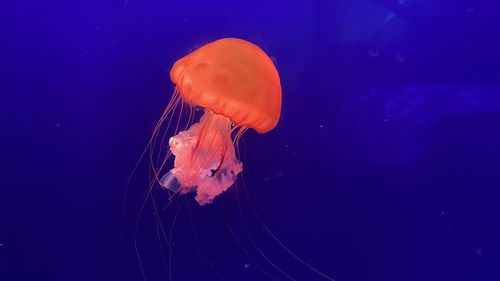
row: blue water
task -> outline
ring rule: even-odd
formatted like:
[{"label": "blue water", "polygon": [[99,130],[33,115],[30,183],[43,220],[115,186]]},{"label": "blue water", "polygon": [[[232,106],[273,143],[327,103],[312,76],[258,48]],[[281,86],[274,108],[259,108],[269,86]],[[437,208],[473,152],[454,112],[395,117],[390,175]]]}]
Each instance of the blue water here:
[{"label": "blue water", "polygon": [[[500,280],[500,21],[500,2],[480,0],[445,0],[217,1],[118,0],[114,1],[15,1],[0,2],[0,154],[0,280],[245,280],[325,280],[279,246],[265,227],[301,259],[337,281],[380,280]],[[124,196],[126,182],[174,89],[167,74],[173,62],[200,46],[221,37],[241,37],[262,47],[273,59],[280,74],[283,90],[283,110],[278,128],[262,136],[248,130],[242,143],[244,171],[240,184],[216,199],[212,205],[199,207],[191,195],[176,196],[169,206],[165,189],[154,192],[158,212],[148,200],[140,216],[136,211],[148,186],[147,161],[140,163]]]}]

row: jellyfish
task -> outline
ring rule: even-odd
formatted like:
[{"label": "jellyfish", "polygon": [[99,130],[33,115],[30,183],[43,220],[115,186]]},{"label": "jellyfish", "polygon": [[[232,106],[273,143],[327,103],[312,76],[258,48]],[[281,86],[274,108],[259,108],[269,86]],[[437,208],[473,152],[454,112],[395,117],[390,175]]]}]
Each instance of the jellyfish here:
[{"label": "jellyfish", "polygon": [[168,156],[174,156],[174,167],[157,179],[161,187],[176,193],[186,194],[192,192],[196,192],[195,200],[201,205],[209,204],[219,195],[230,188],[234,183],[238,175],[243,169],[243,165],[237,156],[235,145],[248,128],[262,134],[275,128],[280,118],[282,94],[279,75],[273,63],[263,50],[254,44],[245,40],[234,38],[225,38],[214,41],[203,46],[175,62],[170,72],[171,81],[175,84],[174,94],[159,122],[160,126],[166,115],[180,105],[185,103],[205,110],[197,123],[171,137],[168,142],[169,148]]}]

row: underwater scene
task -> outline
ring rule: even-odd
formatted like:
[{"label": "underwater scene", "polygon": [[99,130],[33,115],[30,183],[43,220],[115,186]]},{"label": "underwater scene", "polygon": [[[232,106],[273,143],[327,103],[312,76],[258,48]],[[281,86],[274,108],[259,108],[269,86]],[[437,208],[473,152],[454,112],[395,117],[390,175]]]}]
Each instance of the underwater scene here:
[{"label": "underwater scene", "polygon": [[257,281],[265,280],[334,281],[500,280],[500,2],[491,0],[303,0],[249,1],[142,0],[8,1],[0,2],[0,121],[1,129],[0,234],[0,281],[33,280],[179,281],[184,280]]}]

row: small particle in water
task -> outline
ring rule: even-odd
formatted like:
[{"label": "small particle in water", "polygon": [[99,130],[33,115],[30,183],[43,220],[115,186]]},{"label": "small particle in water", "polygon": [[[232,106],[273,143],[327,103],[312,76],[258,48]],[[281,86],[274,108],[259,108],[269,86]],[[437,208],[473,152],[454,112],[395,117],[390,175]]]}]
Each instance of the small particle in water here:
[{"label": "small particle in water", "polygon": [[4,243],[0,243],[0,247],[3,247],[4,245]]},{"label": "small particle in water", "polygon": [[268,176],[264,177],[263,180],[264,182],[268,182],[270,180],[278,178],[284,175],[282,172],[275,172],[277,173],[273,173]]},{"label": "small particle in water", "polygon": [[244,268],[246,269],[250,267],[250,262],[249,264],[248,262],[244,264]]},{"label": "small particle in water", "polygon": [[320,124],[322,125],[319,125],[320,128],[324,128],[324,125]]},{"label": "small particle in water", "polygon": [[466,13],[470,13],[474,12],[475,9],[473,8],[468,8],[464,11],[466,11]]},{"label": "small particle in water", "polygon": [[379,56],[380,55],[380,51],[376,49],[372,49],[368,51],[369,56],[374,58]]},{"label": "small particle in water", "polygon": [[445,211],[443,209],[440,214],[443,215],[445,214]]},{"label": "small particle in water", "polygon": [[483,249],[481,248],[476,248],[476,252],[477,256],[482,257],[483,255]]},{"label": "small particle in water", "polygon": [[184,17],[184,21],[187,22],[188,20],[187,16],[185,19]]},{"label": "small particle in water", "polygon": [[388,122],[388,118],[384,118],[383,120],[384,122]]},{"label": "small particle in water", "polygon": [[60,127],[60,123],[56,123],[55,125],[56,127]]},{"label": "small particle in water", "polygon": [[406,61],[406,57],[402,54],[401,53],[397,53],[395,57],[396,61],[400,63],[404,63]]}]

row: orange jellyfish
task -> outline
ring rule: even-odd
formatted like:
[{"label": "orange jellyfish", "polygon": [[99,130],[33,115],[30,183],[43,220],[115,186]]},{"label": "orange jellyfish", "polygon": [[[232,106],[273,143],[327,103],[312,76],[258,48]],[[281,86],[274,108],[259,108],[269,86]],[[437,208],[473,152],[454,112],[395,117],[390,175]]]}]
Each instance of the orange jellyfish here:
[{"label": "orange jellyfish", "polygon": [[[200,205],[209,204],[219,195],[230,188],[243,167],[235,152],[235,145],[246,129],[251,128],[260,133],[265,133],[275,128],[280,118],[282,94],[279,75],[273,63],[263,50],[248,41],[234,38],[224,38],[205,45],[177,61],[170,71],[171,81],[177,86],[174,94],[155,130],[154,136],[167,115],[184,102],[190,105],[203,108],[204,113],[199,122],[171,137],[169,141],[169,151],[166,158],[171,155],[175,156],[174,167],[159,179],[159,175],[161,168],[155,171],[156,178],[162,187],[183,194],[196,191],[196,199]],[[191,111],[190,119],[194,116]]]}]

